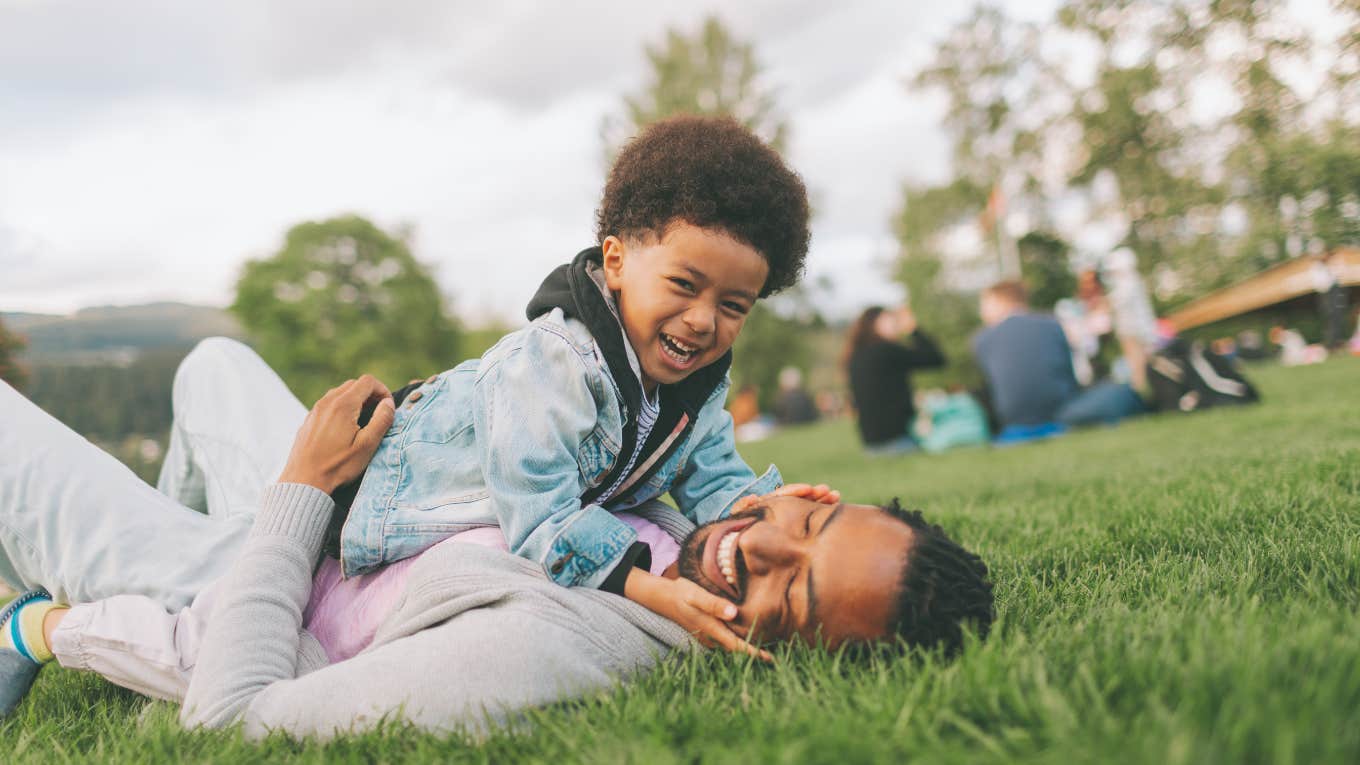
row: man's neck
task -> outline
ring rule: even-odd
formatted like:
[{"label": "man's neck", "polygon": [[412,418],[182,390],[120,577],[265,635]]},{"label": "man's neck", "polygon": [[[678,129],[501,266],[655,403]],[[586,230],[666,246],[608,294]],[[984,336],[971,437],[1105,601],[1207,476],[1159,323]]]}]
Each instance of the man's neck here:
[{"label": "man's neck", "polygon": [[995,324],[1000,324],[1013,317],[1025,313],[1027,309],[1021,305],[1010,309],[1004,313],[996,320]]}]

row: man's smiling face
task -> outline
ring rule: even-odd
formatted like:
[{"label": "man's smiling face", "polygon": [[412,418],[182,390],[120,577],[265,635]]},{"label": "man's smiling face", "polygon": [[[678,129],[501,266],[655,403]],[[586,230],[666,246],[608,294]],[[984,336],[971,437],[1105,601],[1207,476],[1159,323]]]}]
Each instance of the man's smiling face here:
[{"label": "man's smiling face", "polygon": [[819,640],[833,648],[847,641],[874,641],[888,636],[905,561],[913,540],[913,529],[872,505],[827,505],[796,497],[769,497],[738,515],[700,527],[684,542],[679,561],[680,575],[739,605],[739,615],[732,625],[740,634],[754,628],[753,639],[769,642],[799,637],[811,643]]}]

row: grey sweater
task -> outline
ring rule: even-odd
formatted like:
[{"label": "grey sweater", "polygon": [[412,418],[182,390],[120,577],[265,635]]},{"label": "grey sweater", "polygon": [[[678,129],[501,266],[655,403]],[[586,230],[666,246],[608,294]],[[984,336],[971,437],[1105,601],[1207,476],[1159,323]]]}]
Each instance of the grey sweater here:
[{"label": "grey sweater", "polygon": [[[385,719],[400,719],[430,731],[477,730],[511,719],[516,711],[597,691],[648,668],[672,650],[692,650],[696,645],[685,629],[624,598],[591,589],[562,587],[550,581],[534,563],[490,548],[455,544],[433,548],[412,565],[405,594],[380,628],[373,645],[355,658],[329,666],[319,643],[302,629],[302,613],[311,593],[312,573],[334,505],[326,493],[298,483],[271,486],[243,551],[228,574],[221,599],[210,620],[180,716],[186,726],[220,727],[242,721],[247,736],[259,737],[273,730],[320,738],[370,728]],[[687,522],[664,505],[634,510],[653,519],[674,536],[683,536]]]}]

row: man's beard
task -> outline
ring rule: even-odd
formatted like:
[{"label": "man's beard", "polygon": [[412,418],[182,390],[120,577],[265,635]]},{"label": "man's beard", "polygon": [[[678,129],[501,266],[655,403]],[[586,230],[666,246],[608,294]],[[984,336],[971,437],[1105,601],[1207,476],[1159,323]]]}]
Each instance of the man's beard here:
[{"label": "man's beard", "polygon": [[707,536],[706,530],[718,522],[711,522],[697,528],[687,536],[681,544],[677,563],[680,576],[703,587],[714,594],[722,594],[701,574],[700,566],[703,550],[703,543]]},{"label": "man's beard", "polygon": [[[687,536],[681,544],[677,563],[679,575],[683,578],[698,584],[711,593],[725,599],[732,600],[739,605],[744,599],[744,587],[741,597],[735,600],[719,583],[711,581],[702,571],[701,562],[712,528],[732,518],[731,517],[707,523],[697,528]],[[764,508],[758,507],[739,514],[743,517],[755,515],[759,521],[765,518]],[[739,560],[733,560],[734,565],[738,566],[738,576],[744,579],[745,571]]]}]

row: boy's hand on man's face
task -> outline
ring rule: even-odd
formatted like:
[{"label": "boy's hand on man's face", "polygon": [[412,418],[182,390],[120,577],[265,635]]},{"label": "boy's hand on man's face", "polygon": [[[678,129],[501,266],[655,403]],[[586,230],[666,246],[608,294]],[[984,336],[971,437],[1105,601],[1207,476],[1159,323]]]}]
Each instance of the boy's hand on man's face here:
[{"label": "boy's hand on man's face", "polygon": [[[385,385],[369,374],[347,381],[322,397],[308,414],[296,437],[286,465],[278,481],[282,483],[300,483],[312,486],[330,494],[339,486],[361,475],[383,437],[394,421],[395,411],[391,394]],[[377,400],[378,404],[368,424],[361,429],[357,424],[361,408],[370,400]]]},{"label": "boy's hand on man's face", "polygon": [[766,499],[774,497],[789,496],[802,498],[824,504],[838,504],[841,500],[841,493],[825,484],[812,485],[801,483],[787,484],[764,495],[747,495],[740,498],[732,504],[729,515],[733,516],[741,514]]},{"label": "boy's hand on man's face", "polygon": [[806,499],[823,504],[838,504],[841,500],[841,493],[825,484],[812,485],[801,483],[787,484],[771,492],[768,496],[774,497],[779,496],[791,496]]},{"label": "boy's hand on man's face", "polygon": [[706,648],[721,648],[737,653],[744,653],[768,662],[774,662],[769,652],[755,646],[736,633],[728,623],[738,615],[738,608],[726,599],[711,593],[698,584],[686,579],[668,579],[652,575],[639,569],[633,569],[625,582],[624,593],[626,597],[675,622],[688,631]]}]

